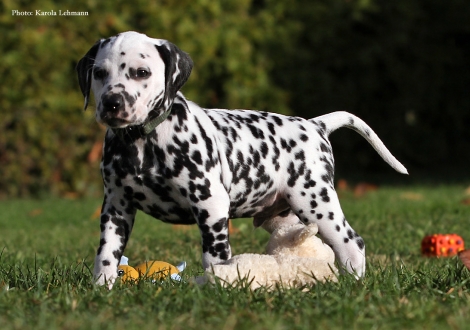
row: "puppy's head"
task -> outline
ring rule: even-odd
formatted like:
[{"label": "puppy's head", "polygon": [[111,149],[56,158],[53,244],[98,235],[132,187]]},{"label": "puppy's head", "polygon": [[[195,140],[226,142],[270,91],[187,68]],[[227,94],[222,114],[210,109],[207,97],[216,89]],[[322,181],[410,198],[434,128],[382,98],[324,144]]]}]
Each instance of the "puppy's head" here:
[{"label": "puppy's head", "polygon": [[157,116],[170,108],[178,91],[184,84],[190,75],[193,63],[189,55],[183,52],[174,45],[166,40],[150,38],[143,34],[132,32],[126,32],[106,39],[102,39],[95,43],[83,58],[78,63],[77,70],[80,87],[85,99],[85,110],[88,104],[91,89],[95,97],[96,105],[96,120],[112,128],[123,128],[129,126],[143,124],[150,115]]}]

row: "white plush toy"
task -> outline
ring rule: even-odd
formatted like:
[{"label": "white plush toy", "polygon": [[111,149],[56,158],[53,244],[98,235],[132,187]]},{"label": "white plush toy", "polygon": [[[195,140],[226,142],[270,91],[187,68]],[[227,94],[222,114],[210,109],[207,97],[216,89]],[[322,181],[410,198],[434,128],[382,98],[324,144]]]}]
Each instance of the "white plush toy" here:
[{"label": "white plush toy", "polygon": [[253,290],[262,286],[273,289],[278,283],[284,287],[296,287],[327,280],[336,281],[337,270],[334,264],[335,259],[334,252],[316,236],[318,229],[316,224],[306,226],[300,223],[288,223],[283,225],[282,222],[271,223],[269,228],[264,227],[272,233],[266,249],[266,254],[243,254],[235,256],[224,263],[212,266],[206,270],[204,276],[197,278],[196,283],[214,282],[214,277],[218,277],[226,285],[234,285],[241,280],[247,280]]}]

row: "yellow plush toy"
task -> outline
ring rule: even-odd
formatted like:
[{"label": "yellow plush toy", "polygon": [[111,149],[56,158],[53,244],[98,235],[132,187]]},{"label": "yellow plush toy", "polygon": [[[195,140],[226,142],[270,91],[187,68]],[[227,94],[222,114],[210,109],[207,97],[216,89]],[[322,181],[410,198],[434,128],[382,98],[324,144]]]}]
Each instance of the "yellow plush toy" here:
[{"label": "yellow plush toy", "polygon": [[147,261],[135,267],[141,277],[149,278],[156,280],[164,280],[168,275],[173,279],[180,280],[179,272],[178,268],[166,262],[162,261]]},{"label": "yellow plush toy", "polygon": [[181,276],[178,274],[186,268],[186,263],[182,262],[175,266],[163,261],[148,261],[143,263],[139,265],[134,268],[128,265],[128,257],[122,256],[120,263],[118,267],[118,274],[123,282],[128,282],[137,281],[140,277],[146,279],[156,280],[163,281],[168,275],[172,279],[177,281],[181,281]]}]

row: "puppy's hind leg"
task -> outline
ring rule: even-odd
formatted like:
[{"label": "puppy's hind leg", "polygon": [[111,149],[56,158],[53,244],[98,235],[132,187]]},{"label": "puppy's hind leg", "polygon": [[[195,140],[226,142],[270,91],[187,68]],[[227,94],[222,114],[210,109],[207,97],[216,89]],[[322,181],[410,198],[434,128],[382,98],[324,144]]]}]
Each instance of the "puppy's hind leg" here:
[{"label": "puppy's hind leg", "polygon": [[293,211],[303,223],[308,224],[315,223],[318,225],[319,233],[323,240],[327,244],[333,249],[335,256],[340,268],[359,277],[364,276],[366,264],[365,257],[365,245],[364,241],[352,228],[347,221],[340,206],[336,192],[331,187],[320,187],[310,188],[308,192],[304,191],[300,193],[291,190],[289,202]]}]

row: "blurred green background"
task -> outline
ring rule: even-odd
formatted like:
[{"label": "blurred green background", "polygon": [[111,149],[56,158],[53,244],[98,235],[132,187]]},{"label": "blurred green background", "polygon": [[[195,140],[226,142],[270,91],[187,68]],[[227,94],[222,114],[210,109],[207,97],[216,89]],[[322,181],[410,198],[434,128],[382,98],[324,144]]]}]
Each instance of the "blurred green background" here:
[{"label": "blurred green background", "polygon": [[[93,0],[51,1],[43,0],[21,1],[3,0],[0,4],[0,198],[49,195],[68,196],[99,196],[102,192],[99,170],[99,149],[105,130],[94,122],[93,105],[85,113],[74,66],[97,39],[128,30],[135,30],[156,38],[168,39],[190,54],[196,65],[183,91],[188,98],[205,107],[258,109],[307,117],[312,117],[336,110],[346,110],[363,118],[379,135],[392,152],[408,167],[412,177],[465,180],[469,160],[470,52],[470,6],[467,0],[255,0],[103,1]],[[360,136],[350,131],[341,131],[332,136],[338,178],[361,177],[366,180],[394,174]],[[88,12],[88,16],[38,16],[35,11],[75,11]],[[32,16],[13,15],[13,10],[34,12]]]}]

